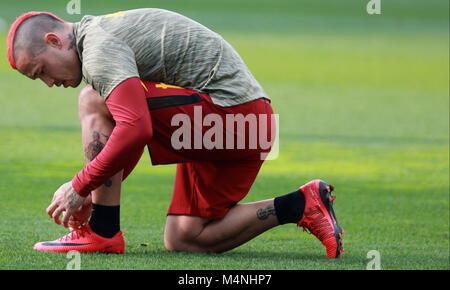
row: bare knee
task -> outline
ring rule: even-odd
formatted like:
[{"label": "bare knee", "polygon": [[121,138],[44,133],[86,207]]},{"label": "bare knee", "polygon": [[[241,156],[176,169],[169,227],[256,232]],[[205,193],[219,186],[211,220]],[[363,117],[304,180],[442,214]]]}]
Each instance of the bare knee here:
[{"label": "bare knee", "polygon": [[197,239],[198,236],[202,231],[207,220],[203,218],[198,217],[188,216],[168,215],[164,234],[164,242],[165,246],[168,251],[183,251],[206,252],[210,252],[210,249],[206,245],[202,245]]},{"label": "bare knee", "polygon": [[111,115],[107,107],[103,98],[97,91],[93,89],[91,85],[88,85],[82,89],[79,95],[78,109],[79,117],[81,121],[89,117],[100,117],[108,119],[113,120]]}]

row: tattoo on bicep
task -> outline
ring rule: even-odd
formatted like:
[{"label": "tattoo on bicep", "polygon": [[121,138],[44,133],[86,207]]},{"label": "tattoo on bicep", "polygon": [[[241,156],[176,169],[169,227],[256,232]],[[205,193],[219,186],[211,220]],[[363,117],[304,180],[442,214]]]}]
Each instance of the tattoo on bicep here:
[{"label": "tattoo on bicep", "polygon": [[267,219],[270,215],[276,215],[274,206],[272,205],[268,205],[265,209],[263,208],[258,209],[256,213],[258,219],[263,220]]}]

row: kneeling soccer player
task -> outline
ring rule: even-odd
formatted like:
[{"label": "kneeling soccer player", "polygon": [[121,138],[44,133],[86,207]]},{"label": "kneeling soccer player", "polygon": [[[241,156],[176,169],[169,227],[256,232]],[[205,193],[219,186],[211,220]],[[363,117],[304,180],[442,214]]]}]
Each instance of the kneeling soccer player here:
[{"label": "kneeling soccer player", "polygon": [[34,249],[43,251],[64,252],[75,250],[82,252],[123,252],[125,247],[120,224],[120,204],[121,184],[134,168],[147,145],[153,164],[177,164],[173,197],[168,210],[164,238],[166,248],[170,251],[222,252],[241,245],[269,229],[281,224],[295,223],[314,234],[325,245],[327,258],[337,258],[342,252],[342,230],[337,222],[333,207],[333,187],[321,180],[312,180],[293,192],[271,199],[250,203],[239,203],[248,193],[274,140],[270,137],[269,146],[254,141],[263,136],[273,136],[275,127],[270,100],[238,54],[222,37],[196,22],[179,14],[165,10],[148,8],[126,11],[100,16],[86,16],[76,23],[67,22],[48,12],[29,12],[19,17],[12,25],[8,37],[8,60],[12,67],[32,79],[39,78],[49,86],[77,87],[83,77],[88,85],[81,91],[79,98],[79,113],[86,166],[56,191],[47,212],[57,224],[61,224],[59,217],[63,213],[62,223],[71,229],[70,233],[54,241],[36,243]]}]

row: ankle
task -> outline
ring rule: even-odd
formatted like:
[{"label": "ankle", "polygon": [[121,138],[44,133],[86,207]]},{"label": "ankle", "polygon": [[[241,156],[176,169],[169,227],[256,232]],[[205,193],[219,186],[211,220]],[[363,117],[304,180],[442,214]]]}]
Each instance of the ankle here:
[{"label": "ankle", "polygon": [[288,223],[298,223],[302,218],[305,205],[305,198],[303,194],[300,190],[298,190],[291,193],[281,196],[275,198],[274,203],[275,211],[280,225]]},{"label": "ankle", "polygon": [[111,238],[120,231],[120,205],[114,206],[108,206],[96,204],[93,204],[92,211],[91,220],[90,218],[89,224],[92,230],[97,234],[103,237],[107,238]]}]

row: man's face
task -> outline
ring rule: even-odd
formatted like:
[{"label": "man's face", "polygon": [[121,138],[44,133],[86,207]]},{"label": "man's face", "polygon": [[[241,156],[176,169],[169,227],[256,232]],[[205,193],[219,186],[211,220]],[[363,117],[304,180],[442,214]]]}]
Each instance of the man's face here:
[{"label": "man's face", "polygon": [[65,87],[77,87],[80,83],[82,79],[81,65],[75,50],[68,50],[65,46],[58,48],[59,47],[48,46],[45,51],[33,58],[29,57],[26,51],[20,51],[18,54],[17,69],[23,74],[34,80],[38,78],[50,87],[54,85],[59,86],[63,85]]}]

